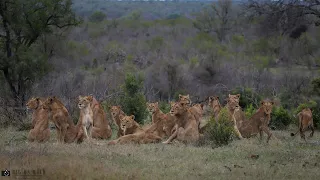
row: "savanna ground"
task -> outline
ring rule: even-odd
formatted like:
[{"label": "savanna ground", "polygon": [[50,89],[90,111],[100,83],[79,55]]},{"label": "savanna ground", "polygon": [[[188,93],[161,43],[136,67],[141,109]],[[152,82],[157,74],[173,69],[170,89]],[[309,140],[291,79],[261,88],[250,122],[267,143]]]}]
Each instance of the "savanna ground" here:
[{"label": "savanna ground", "polygon": [[[272,131],[277,139],[272,138],[268,145],[265,141],[266,135],[261,143],[258,137],[241,140],[235,140],[227,146],[212,149],[208,146],[197,147],[192,145],[186,145],[177,143],[170,145],[159,144],[139,145],[122,145],[108,146],[106,141],[101,141],[90,144],[86,142],[81,144],[56,144],[55,132],[53,129],[51,138],[49,142],[43,144],[33,143],[26,143],[26,139],[27,131],[16,131],[13,129],[1,129],[0,134],[1,137],[0,142],[0,168],[9,170],[20,169],[45,169],[45,174],[36,178],[45,179],[302,179],[318,179],[320,175],[319,169],[320,165],[320,134],[317,130],[312,139],[308,139],[306,143],[298,137],[291,137],[290,132],[294,131],[297,127],[290,127],[288,131]],[[253,157],[258,154],[258,158]],[[1,179],[10,179],[2,177]]]}]

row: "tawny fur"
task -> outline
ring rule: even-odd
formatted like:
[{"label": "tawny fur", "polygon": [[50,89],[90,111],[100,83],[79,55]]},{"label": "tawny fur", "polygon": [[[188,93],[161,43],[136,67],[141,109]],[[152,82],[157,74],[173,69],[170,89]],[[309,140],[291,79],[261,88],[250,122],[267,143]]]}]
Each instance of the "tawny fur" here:
[{"label": "tawny fur", "polygon": [[169,137],[167,141],[162,142],[166,144],[169,143],[174,139],[187,143],[195,142],[199,139],[199,135],[198,126],[197,122],[194,116],[188,109],[188,107],[185,103],[177,102],[172,107],[170,111],[170,114],[175,117],[175,122],[174,130],[173,134]]},{"label": "tawny fur", "polygon": [[43,108],[49,111],[49,119],[55,124],[57,133],[57,138],[58,142],[62,143],[81,142],[83,141],[84,135],[81,127],[81,123],[79,121],[77,125],[78,126],[75,126],[69,115],[68,111],[67,110],[63,104],[58,98],[54,97],[48,97],[44,103]]},{"label": "tawny fur", "polygon": [[49,114],[48,110],[44,109],[43,110],[43,105],[44,99],[38,97],[36,98],[32,98],[28,101],[26,105],[28,109],[32,109],[33,110],[32,119],[32,127],[33,127],[30,131],[27,138],[29,142],[33,142],[35,141],[40,143],[43,142],[47,142],[50,138],[49,119],[48,114]]},{"label": "tawny fur", "polygon": [[85,135],[88,140],[92,139],[92,135],[93,119],[93,112],[91,108],[91,104],[93,99],[92,98],[91,96],[83,96],[85,97],[79,96],[78,100],[79,100],[78,106],[80,110],[80,113],[79,120],[81,124]]},{"label": "tawny fur", "polygon": [[154,102],[156,103],[147,103],[147,107],[149,111],[152,115],[152,125],[144,130],[146,131],[146,132],[155,134],[156,135],[162,138],[166,137],[166,131],[164,130],[164,126],[167,121],[167,115],[162,112],[159,108],[158,102]]},{"label": "tawny fur", "polygon": [[121,120],[120,124],[120,128],[123,130],[124,134],[125,135],[132,134],[140,132],[143,132],[143,130],[138,123],[134,120],[135,116],[133,115],[129,116],[124,116]]},{"label": "tawny fur", "polygon": [[218,115],[220,112],[222,108],[221,103],[220,105],[219,97],[215,96],[211,96],[210,95],[208,104],[211,109],[212,107],[212,111],[215,119],[217,120],[218,116]]},{"label": "tawny fur", "polygon": [[93,122],[92,133],[92,137],[98,139],[109,139],[112,135],[112,131],[108,120],[105,112],[103,108],[97,100],[92,96],[89,96],[87,97],[92,98],[91,107],[93,114]]},{"label": "tawny fur", "polygon": [[113,121],[113,123],[117,126],[118,130],[117,137],[120,137],[124,135],[123,131],[120,127],[120,122],[123,117],[127,115],[122,111],[120,106],[112,106],[110,110]]},{"label": "tawny fur", "polygon": [[309,128],[311,131],[309,137],[313,137],[314,131],[314,126],[312,112],[310,108],[304,108],[302,111],[297,114],[297,115],[299,119],[299,125],[298,129],[296,133],[291,133],[291,136],[295,136],[299,131],[300,133],[301,138],[305,140],[306,141],[304,132],[308,130]]},{"label": "tawny fur", "polygon": [[[249,120],[242,120],[242,118],[240,118],[236,120],[234,118],[234,121],[238,121],[236,123],[241,134],[243,138],[249,138],[255,135],[260,134],[260,138],[262,139],[262,135],[264,131],[267,135],[268,135],[267,140],[268,143],[272,135],[269,128],[267,124],[268,120],[268,116],[271,114],[273,105],[274,103],[270,101],[262,101],[260,107],[255,113]],[[244,116],[242,115],[237,114],[237,113],[241,113],[240,108],[239,106],[236,106],[233,117],[234,116]]]}]

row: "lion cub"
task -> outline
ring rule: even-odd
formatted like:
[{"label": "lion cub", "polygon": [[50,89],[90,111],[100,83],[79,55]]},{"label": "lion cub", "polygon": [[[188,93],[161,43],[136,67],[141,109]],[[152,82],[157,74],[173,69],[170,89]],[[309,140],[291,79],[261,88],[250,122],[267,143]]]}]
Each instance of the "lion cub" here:
[{"label": "lion cub", "polygon": [[91,107],[90,104],[93,101],[92,96],[87,96],[85,97],[79,96],[79,101],[78,106],[80,110],[80,116],[79,121],[81,122],[83,130],[85,134],[86,138],[87,138],[90,140],[92,139],[92,135],[93,119],[93,112]]}]

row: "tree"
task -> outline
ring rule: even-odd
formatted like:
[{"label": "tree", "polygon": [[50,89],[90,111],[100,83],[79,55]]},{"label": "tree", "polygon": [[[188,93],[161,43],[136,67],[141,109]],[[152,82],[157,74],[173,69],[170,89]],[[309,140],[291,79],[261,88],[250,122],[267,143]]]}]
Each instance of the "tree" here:
[{"label": "tree", "polygon": [[99,22],[103,21],[106,17],[106,14],[102,13],[104,12],[99,11],[95,11],[89,18],[90,21],[93,22]]},{"label": "tree", "polygon": [[205,33],[215,33],[220,41],[224,40],[226,36],[228,31],[230,31],[231,27],[232,17],[231,13],[232,11],[232,0],[218,0],[217,5],[213,4],[208,8],[204,9],[197,17],[195,22],[194,23],[194,27]]},{"label": "tree", "polygon": [[79,22],[74,13],[71,9],[72,1],[70,0],[0,0],[0,46],[1,50],[0,57],[0,76],[3,76],[11,96],[14,100],[16,106],[23,106],[26,96],[28,90],[37,77],[42,77],[49,70],[48,57],[44,54],[39,53],[36,49],[38,39],[44,35],[53,33],[55,30],[77,25]]},{"label": "tree", "polygon": [[124,96],[121,99],[121,108],[122,106],[124,112],[128,115],[135,115],[135,120],[139,123],[143,123],[143,121],[146,116],[146,100],[143,93],[142,94],[143,84],[143,79],[140,75],[136,77],[136,76],[130,73],[126,73],[125,81],[122,87],[124,92]]},{"label": "tree", "polygon": [[287,34],[293,39],[299,38],[301,34],[307,30],[309,24],[320,25],[320,9],[318,8],[320,4],[320,0],[307,0],[303,1],[299,0],[285,0],[269,1],[253,0],[249,0],[245,5],[246,12],[250,12],[248,17],[252,18],[255,17],[255,18],[259,17],[261,20],[260,22],[261,28],[264,34],[267,32],[276,34],[281,33],[282,35]]}]

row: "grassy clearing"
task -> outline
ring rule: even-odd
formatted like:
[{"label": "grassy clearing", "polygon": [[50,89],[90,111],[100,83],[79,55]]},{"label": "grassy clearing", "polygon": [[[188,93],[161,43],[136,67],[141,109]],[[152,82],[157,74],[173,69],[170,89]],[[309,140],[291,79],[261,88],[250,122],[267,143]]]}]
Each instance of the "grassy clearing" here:
[{"label": "grassy clearing", "polygon": [[[260,142],[258,138],[254,138],[242,140],[237,140],[224,147],[213,149],[209,147],[203,147],[187,146],[182,144],[166,145],[161,144],[143,145],[122,145],[110,146],[106,145],[108,141],[98,141],[99,145],[86,143],[80,144],[55,144],[54,131],[50,142],[42,144],[30,143],[26,143],[26,131],[19,132],[12,129],[1,129],[0,134],[0,169],[35,169],[40,168],[45,170],[45,175],[39,178],[44,179],[160,179],[276,179],[318,179],[320,175],[320,133],[316,131],[314,137],[306,144],[298,137],[291,138],[288,131],[274,131],[273,133],[278,139],[271,139],[270,143]],[[258,159],[251,158],[252,155],[259,155]]]}]

